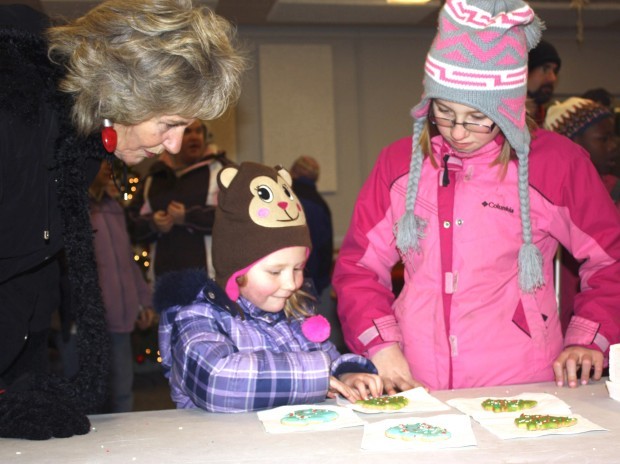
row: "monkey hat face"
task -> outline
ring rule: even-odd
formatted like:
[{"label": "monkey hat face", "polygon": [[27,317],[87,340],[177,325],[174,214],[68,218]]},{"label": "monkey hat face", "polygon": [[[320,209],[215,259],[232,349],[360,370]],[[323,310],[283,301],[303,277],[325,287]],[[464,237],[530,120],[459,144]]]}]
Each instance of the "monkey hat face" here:
[{"label": "monkey hat face", "polygon": [[310,250],[311,242],[304,212],[299,200],[291,188],[292,180],[289,172],[280,167],[272,168],[257,163],[245,162],[240,165],[227,167],[218,173],[218,185],[220,190],[213,231],[212,253],[217,282],[234,302],[239,297],[239,289],[236,280],[258,261],[274,252],[284,248],[295,246],[303,246]]}]

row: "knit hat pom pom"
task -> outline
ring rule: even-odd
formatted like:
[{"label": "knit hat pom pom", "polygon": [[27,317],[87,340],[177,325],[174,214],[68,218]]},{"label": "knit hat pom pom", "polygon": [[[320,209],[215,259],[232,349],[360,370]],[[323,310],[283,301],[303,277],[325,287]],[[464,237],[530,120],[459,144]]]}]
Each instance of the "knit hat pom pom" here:
[{"label": "knit hat pom pom", "polygon": [[518,262],[519,264],[519,281],[521,289],[527,293],[532,293],[536,290],[544,285],[544,279],[542,271],[543,259],[540,251],[533,243],[524,243],[519,252]]},{"label": "knit hat pom pom", "polygon": [[546,28],[544,24],[541,19],[537,16],[535,16],[534,20],[529,24],[524,27],[524,29],[528,51],[533,49],[540,41],[542,37],[542,31]]},{"label": "knit hat pom pom", "polygon": [[329,338],[331,331],[331,327],[329,322],[323,315],[315,315],[305,319],[301,326],[302,332],[307,339],[313,342],[320,343],[325,341]]}]

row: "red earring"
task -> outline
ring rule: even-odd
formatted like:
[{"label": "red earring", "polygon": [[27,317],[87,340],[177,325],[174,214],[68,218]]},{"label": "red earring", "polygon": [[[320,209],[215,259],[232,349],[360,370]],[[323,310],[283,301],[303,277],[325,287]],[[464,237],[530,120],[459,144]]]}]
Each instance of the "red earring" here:
[{"label": "red earring", "polygon": [[108,119],[103,119],[103,128],[101,134],[103,144],[106,151],[110,153],[114,153],[117,145],[117,132],[114,130],[112,121]]}]

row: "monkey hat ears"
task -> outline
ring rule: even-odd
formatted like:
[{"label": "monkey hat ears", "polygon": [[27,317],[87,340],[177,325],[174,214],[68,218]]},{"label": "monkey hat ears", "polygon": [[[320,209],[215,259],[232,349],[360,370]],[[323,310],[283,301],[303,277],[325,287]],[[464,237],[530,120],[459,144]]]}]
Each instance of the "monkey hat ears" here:
[{"label": "monkey hat ears", "polygon": [[246,273],[254,264],[272,253],[281,249],[296,246],[302,246],[311,249],[310,235],[303,209],[299,200],[292,190],[292,180],[288,171],[280,167],[271,168],[261,164],[246,161],[240,165],[225,167],[218,175],[218,185],[220,190],[213,231],[212,252],[217,282],[234,302],[239,297],[239,291],[236,278]]}]

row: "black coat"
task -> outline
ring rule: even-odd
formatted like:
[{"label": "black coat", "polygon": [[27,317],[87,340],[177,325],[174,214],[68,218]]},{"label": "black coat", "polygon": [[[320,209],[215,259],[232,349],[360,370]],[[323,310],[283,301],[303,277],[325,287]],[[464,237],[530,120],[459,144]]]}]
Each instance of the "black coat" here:
[{"label": "black coat", "polygon": [[[28,358],[16,358],[10,370],[22,374],[17,378],[2,378],[7,371],[0,372],[0,437],[39,439],[68,436],[89,431],[89,422],[85,415],[99,411],[106,397],[108,368],[108,339],[92,243],[92,230],[89,219],[87,189],[104,155],[101,143],[94,138],[87,139],[76,136],[70,121],[70,99],[56,90],[61,69],[48,61],[46,45],[40,34],[45,22],[43,17],[22,6],[0,6],[0,135],[0,288],[11,292],[10,283],[24,275],[37,275],[39,269],[47,267],[62,255],[66,258],[66,271],[71,309],[78,331],[79,372],[74,379],[59,378],[40,371],[39,366]],[[8,328],[18,307],[11,307],[0,302],[0,324]],[[14,352],[13,340],[1,339],[0,350]],[[49,287],[58,288],[53,281]]]}]

